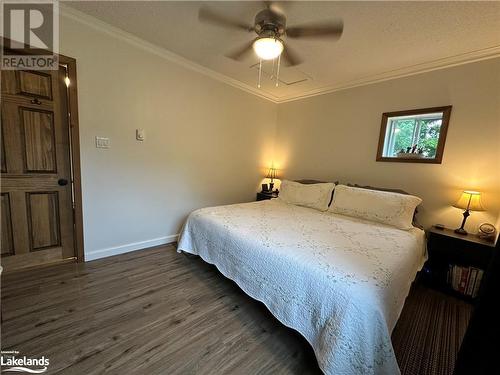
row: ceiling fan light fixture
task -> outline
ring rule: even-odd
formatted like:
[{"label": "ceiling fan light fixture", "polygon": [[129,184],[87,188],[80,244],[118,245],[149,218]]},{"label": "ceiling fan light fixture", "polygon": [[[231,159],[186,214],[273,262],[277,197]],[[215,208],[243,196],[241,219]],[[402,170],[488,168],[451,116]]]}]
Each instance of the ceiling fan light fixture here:
[{"label": "ceiling fan light fixture", "polygon": [[258,57],[264,60],[271,60],[276,58],[282,54],[284,48],[283,43],[279,38],[271,37],[264,37],[256,39],[253,44],[253,48]]}]

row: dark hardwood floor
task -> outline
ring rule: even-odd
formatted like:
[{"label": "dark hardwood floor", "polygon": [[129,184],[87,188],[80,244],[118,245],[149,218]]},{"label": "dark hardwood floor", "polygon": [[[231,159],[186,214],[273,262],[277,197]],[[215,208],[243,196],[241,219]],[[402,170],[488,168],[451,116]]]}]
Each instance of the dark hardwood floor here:
[{"label": "dark hardwood floor", "polygon": [[[2,350],[18,350],[22,356],[45,356],[51,359],[48,374],[320,374],[312,349],[300,335],[279,323],[262,304],[245,295],[234,283],[224,278],[216,269],[197,258],[176,253],[172,244],[81,264],[68,264],[2,276]],[[460,342],[463,327],[470,315],[470,306],[419,287],[412,291],[393,336],[396,353],[404,374],[445,374],[444,366],[424,366],[420,363],[435,362],[433,353],[436,343],[433,337],[447,337],[452,330],[455,342]],[[447,355],[446,350],[456,351],[455,344],[436,352],[439,358]],[[448,324],[435,324],[438,314]]]}]

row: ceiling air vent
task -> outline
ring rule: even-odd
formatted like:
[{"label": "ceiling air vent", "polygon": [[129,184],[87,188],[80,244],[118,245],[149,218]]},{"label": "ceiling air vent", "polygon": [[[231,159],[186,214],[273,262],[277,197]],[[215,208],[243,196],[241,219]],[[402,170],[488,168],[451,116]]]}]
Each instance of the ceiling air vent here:
[{"label": "ceiling air vent", "polygon": [[[299,84],[308,81],[312,80],[312,78],[306,74],[302,72],[296,68],[281,68],[279,74],[279,84],[282,84],[288,86]],[[262,65],[262,76],[263,80],[268,80],[272,79],[273,75],[273,63],[268,63]],[[258,71],[259,67],[259,62],[250,66],[250,70],[251,69]]]}]

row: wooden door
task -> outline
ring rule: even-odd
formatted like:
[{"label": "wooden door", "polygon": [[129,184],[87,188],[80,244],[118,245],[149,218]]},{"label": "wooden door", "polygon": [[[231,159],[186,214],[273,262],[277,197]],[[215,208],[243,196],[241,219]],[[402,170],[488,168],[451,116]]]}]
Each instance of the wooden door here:
[{"label": "wooden door", "polygon": [[56,262],[75,257],[69,138],[66,87],[64,83],[64,71],[62,67],[60,71],[2,71],[1,76],[1,225],[1,257],[2,265],[6,271]]}]

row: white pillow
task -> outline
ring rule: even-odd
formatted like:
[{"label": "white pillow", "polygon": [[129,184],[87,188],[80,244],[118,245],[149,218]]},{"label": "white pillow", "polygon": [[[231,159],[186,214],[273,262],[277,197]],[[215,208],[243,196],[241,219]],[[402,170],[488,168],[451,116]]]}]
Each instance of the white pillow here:
[{"label": "white pillow", "polygon": [[313,208],[322,211],[326,211],[330,202],[335,184],[333,183],[324,183],[304,184],[287,180],[282,180],[280,188],[280,192],[278,198],[279,199],[287,203],[302,206]]},{"label": "white pillow", "polygon": [[382,223],[406,230],[413,228],[412,222],[415,209],[423,200],[415,196],[346,186],[344,185],[336,185],[333,200],[328,211],[335,213],[360,218]]}]

